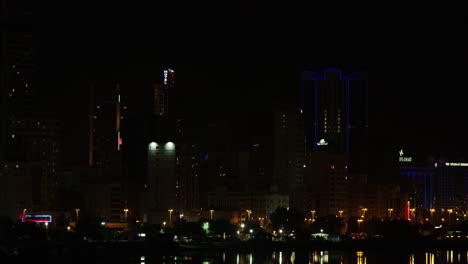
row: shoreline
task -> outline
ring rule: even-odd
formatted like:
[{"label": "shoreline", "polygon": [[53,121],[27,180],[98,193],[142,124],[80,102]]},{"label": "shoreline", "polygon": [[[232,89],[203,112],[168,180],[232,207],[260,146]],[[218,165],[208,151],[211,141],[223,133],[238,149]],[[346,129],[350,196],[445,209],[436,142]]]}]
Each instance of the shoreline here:
[{"label": "shoreline", "polygon": [[350,240],[338,242],[318,241],[293,241],[284,242],[255,240],[245,241],[228,242],[222,241],[209,241],[201,243],[181,244],[168,241],[98,241],[94,242],[80,241],[67,242],[51,241],[27,241],[17,244],[19,255],[12,257],[37,256],[41,256],[57,257],[74,255],[80,257],[97,257],[109,255],[118,256],[151,255],[176,255],[191,252],[271,252],[280,251],[284,252],[301,251],[330,251],[334,250],[347,251],[384,251],[388,250],[421,251],[446,250],[468,250],[468,240]]}]

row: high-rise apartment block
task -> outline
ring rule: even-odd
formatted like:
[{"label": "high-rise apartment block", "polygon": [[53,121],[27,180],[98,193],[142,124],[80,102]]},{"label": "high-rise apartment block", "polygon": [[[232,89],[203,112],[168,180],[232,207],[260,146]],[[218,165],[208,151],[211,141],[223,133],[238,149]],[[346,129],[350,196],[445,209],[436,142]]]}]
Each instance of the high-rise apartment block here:
[{"label": "high-rise apartment block", "polygon": [[304,115],[305,129],[305,140],[309,150],[319,150],[324,149],[331,152],[349,153],[355,144],[359,148],[366,140],[366,136],[368,124],[367,81],[367,72],[357,72],[344,75],[342,70],[332,69],[328,69],[321,74],[308,71],[302,71],[302,82],[300,108]]}]

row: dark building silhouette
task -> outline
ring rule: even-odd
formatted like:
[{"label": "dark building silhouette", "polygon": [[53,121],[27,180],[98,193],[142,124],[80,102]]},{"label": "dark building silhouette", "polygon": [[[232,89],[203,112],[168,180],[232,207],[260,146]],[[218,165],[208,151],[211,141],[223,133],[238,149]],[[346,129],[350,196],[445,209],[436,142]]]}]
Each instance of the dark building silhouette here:
[{"label": "dark building silhouette", "polygon": [[36,89],[34,80],[36,70],[36,66],[35,56],[37,48],[37,34],[34,29],[34,25],[36,18],[35,11],[33,3],[26,1],[12,1],[2,0],[0,8],[0,19],[2,26],[0,29],[0,108],[0,146],[0,161],[16,160],[16,157],[9,156],[11,150],[16,148],[13,135],[17,126],[17,119],[32,116],[34,109]]},{"label": "dark building silhouette", "polygon": [[367,147],[368,121],[367,73],[366,71],[344,74],[342,70],[334,69],[328,69],[321,74],[308,71],[302,71],[301,85],[300,108],[304,115],[305,131],[305,140],[307,149],[315,151],[324,150],[331,152],[342,153],[350,153],[350,170],[366,170],[368,159]]}]

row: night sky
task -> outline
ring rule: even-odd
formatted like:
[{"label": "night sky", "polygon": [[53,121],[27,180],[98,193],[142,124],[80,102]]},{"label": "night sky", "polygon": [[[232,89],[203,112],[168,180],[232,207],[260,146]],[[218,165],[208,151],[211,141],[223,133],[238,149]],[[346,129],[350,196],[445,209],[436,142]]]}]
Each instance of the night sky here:
[{"label": "night sky", "polygon": [[85,1],[69,3],[51,1],[40,9],[39,38],[40,54],[39,58],[40,90],[48,110],[57,113],[63,120],[70,139],[64,146],[79,149],[86,137],[88,87],[91,82],[100,87],[109,87],[118,81],[124,90],[128,89],[134,107],[150,93],[153,84],[161,81],[162,68],[166,66],[175,69],[178,109],[189,121],[204,122],[213,119],[227,119],[238,129],[246,128],[247,134],[263,125],[255,119],[270,114],[272,101],[295,101],[298,94],[300,70],[321,71],[328,68],[340,68],[345,72],[369,70],[370,124],[371,141],[375,152],[381,156],[403,147],[415,155],[456,152],[462,155],[468,146],[466,117],[467,109],[466,98],[467,42],[463,39],[467,21],[461,16],[439,12],[415,12],[378,8],[371,12],[356,6],[351,7],[339,2],[332,5],[296,6],[265,6],[237,3],[230,5],[169,5],[154,3],[99,4]]}]

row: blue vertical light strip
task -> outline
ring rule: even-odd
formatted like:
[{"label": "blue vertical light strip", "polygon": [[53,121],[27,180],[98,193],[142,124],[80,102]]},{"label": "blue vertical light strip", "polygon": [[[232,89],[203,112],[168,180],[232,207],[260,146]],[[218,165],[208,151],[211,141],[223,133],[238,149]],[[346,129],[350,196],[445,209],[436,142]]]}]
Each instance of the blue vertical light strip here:
[{"label": "blue vertical light strip", "polygon": [[305,95],[304,86],[305,79],[304,76],[304,72],[306,72],[307,71],[302,71],[301,74],[300,91],[299,98],[300,106],[302,117],[302,119],[304,123],[304,148],[305,154],[307,151],[307,138],[309,137],[308,132],[309,132],[307,128],[306,123],[309,121],[307,117],[309,116],[304,113],[305,109],[305,98],[304,93]]},{"label": "blue vertical light strip", "polygon": [[433,207],[433,174],[430,174],[430,209],[434,208]]},{"label": "blue vertical light strip", "polygon": [[312,144],[314,150],[317,150],[317,145],[316,143],[318,142],[317,137],[317,126],[318,104],[318,93],[317,80],[315,80],[314,91],[314,135]]},{"label": "blue vertical light strip", "polygon": [[427,194],[428,190],[427,185],[427,176],[429,175],[425,174],[423,175],[424,179],[424,209],[427,209]]},{"label": "blue vertical light strip", "polygon": [[368,97],[368,81],[366,78],[365,83],[365,91],[366,89],[365,93],[366,97],[365,99],[366,109],[366,128],[368,128],[368,124],[369,120],[368,115],[368,108],[369,104]]},{"label": "blue vertical light strip", "polygon": [[301,72],[301,78],[299,96],[300,108],[303,109],[304,109],[304,79],[305,81],[304,76],[304,72]]},{"label": "blue vertical light strip", "polygon": [[346,116],[347,114],[346,120],[347,124],[346,145],[346,153],[349,153],[350,151],[350,123],[351,125],[350,118],[350,82],[348,79],[346,82],[347,86],[346,95],[347,111]]}]

